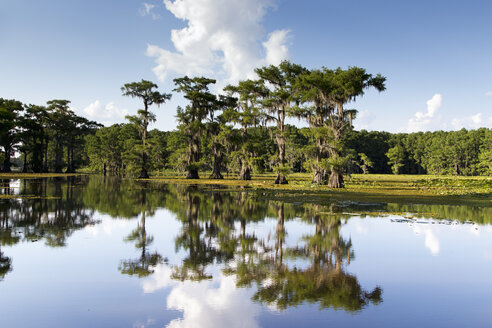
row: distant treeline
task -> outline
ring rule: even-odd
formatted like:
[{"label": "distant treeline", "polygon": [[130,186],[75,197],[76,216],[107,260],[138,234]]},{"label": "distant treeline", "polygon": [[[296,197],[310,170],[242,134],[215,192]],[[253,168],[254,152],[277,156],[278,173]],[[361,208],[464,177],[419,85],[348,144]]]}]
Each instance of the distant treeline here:
[{"label": "distant treeline", "polygon": [[[0,99],[0,142],[2,149],[2,171],[9,172],[14,154],[21,153],[20,165],[25,172],[74,172],[77,168],[85,167],[108,174],[132,174],[142,178],[148,177],[148,171],[169,170],[186,173],[186,178],[197,179],[200,172],[211,172],[210,179],[222,179],[224,174],[237,175],[239,179],[250,180],[252,173],[275,172],[277,184],[287,183],[287,175],[292,172],[311,172],[314,182],[336,188],[344,187],[343,174],[359,172],[368,173],[482,175],[492,175],[492,131],[485,128],[469,131],[394,134],[382,132],[355,131],[352,124],[357,116],[357,110],[348,108],[349,104],[370,88],[384,92],[386,78],[379,74],[373,75],[358,67],[330,69],[325,68],[309,70],[299,65],[285,61],[277,66],[272,65],[255,69],[258,79],[241,81],[236,85],[227,85],[219,95],[211,93],[210,88],[217,81],[203,77],[185,77],[174,79],[174,92],[182,94],[189,104],[183,108],[178,106],[176,113],[178,124],[176,131],[168,132],[147,129],[157,118],[149,107],[163,104],[172,97],[170,93],[160,93],[154,83],[145,80],[125,84],[121,89],[123,95],[140,99],[143,105],[136,115],[127,116],[128,123],[105,127],[76,115],[70,109],[68,100],[50,100],[46,106],[25,105],[15,100]],[[300,128],[285,123],[289,116],[303,121],[307,127]]]},{"label": "distant treeline", "polygon": [[[34,172],[38,173],[49,172],[64,172],[71,173],[88,163],[85,147],[87,135],[94,134],[101,125],[97,123],[76,115],[69,107],[70,100],[53,100],[48,102],[46,106],[26,105],[16,100],[9,100],[0,98],[0,143],[2,151],[0,154],[1,172],[11,172],[12,161],[16,161],[16,166],[20,166],[23,172]],[[15,153],[21,153],[21,158],[13,159]]]},{"label": "distant treeline", "polygon": [[[68,102],[56,100],[45,106],[24,105],[17,101],[0,99],[1,104],[9,103],[17,105],[13,122],[7,125],[5,112],[0,106],[1,118],[2,172],[9,172],[11,157],[16,151],[22,155],[15,161],[24,172],[74,172],[77,168],[88,167],[93,170],[110,174],[138,174],[141,159],[140,152],[134,150],[142,143],[137,126],[130,123],[103,127],[76,115],[67,108]],[[388,132],[352,130],[343,137],[343,144],[351,158],[345,173],[377,173],[463,175],[492,175],[492,129],[482,128],[477,130],[443,131],[393,134]],[[189,145],[180,130],[165,132],[154,129],[148,132],[149,156],[149,170],[154,172],[168,170],[186,173],[186,158]],[[256,126],[247,129],[249,150],[252,154],[251,162],[253,173],[274,172],[277,153],[274,138],[274,127]],[[310,129],[286,125],[286,154],[289,172],[311,172],[309,160],[314,146]],[[241,128],[230,128],[227,138],[227,154],[222,163],[224,172],[229,175],[239,174],[241,167],[239,156],[243,141]],[[204,156],[198,169],[203,172],[212,172],[213,155],[209,148],[213,141],[211,135],[204,134],[200,146]]]},{"label": "distant treeline", "polygon": [[[441,131],[396,134],[376,131],[350,131],[342,140],[349,153],[350,160],[345,173],[363,173],[365,168],[367,173],[390,174],[483,175],[492,175],[492,129],[482,128],[477,130]],[[115,173],[138,172],[140,160],[132,150],[139,144],[138,131],[130,124],[116,124],[99,129],[96,133],[87,137],[86,150],[91,168],[95,170]],[[154,129],[149,131],[150,155],[150,171],[159,171],[168,170],[186,173],[186,152],[189,145],[180,131],[165,132]],[[248,131],[252,156],[252,168],[254,173],[275,172],[276,150],[273,127],[250,127]],[[289,172],[312,172],[309,160],[314,145],[310,137],[310,129],[287,125],[286,154]],[[223,159],[223,172],[233,176],[240,174],[241,166],[238,157],[242,145],[241,130],[232,128],[229,132],[227,157]],[[204,157],[200,165],[200,172],[211,172],[213,168],[213,155],[209,148],[212,141],[209,136],[204,136],[201,145]]]}]

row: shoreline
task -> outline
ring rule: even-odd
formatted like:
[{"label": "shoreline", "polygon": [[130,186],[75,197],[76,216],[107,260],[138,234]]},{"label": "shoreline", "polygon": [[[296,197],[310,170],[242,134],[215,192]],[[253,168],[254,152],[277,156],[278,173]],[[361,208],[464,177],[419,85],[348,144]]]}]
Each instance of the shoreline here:
[{"label": "shoreline", "polygon": [[[467,177],[422,175],[404,175],[354,174],[350,177],[345,177],[346,188],[340,189],[335,189],[322,185],[311,185],[311,174],[292,174],[288,177],[289,185],[274,185],[275,174],[254,175],[251,180],[237,180],[235,176],[230,176],[223,179],[208,179],[208,174],[202,174],[200,179],[188,179],[175,173],[153,176],[148,179],[135,179],[139,181],[145,181],[163,183],[208,186],[232,191],[236,190],[261,191],[270,194],[280,192],[284,195],[276,195],[275,198],[312,198],[345,199],[350,198],[372,202],[401,202],[424,203],[463,204],[492,207],[492,177],[479,176]],[[0,179],[31,179],[90,175],[94,173],[15,173],[0,173]]]}]

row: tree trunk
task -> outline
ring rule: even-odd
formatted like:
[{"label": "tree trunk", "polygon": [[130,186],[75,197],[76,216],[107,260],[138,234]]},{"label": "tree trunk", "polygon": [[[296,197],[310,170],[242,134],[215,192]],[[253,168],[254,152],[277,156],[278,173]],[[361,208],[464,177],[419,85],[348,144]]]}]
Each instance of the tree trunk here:
[{"label": "tree trunk", "polygon": [[239,176],[239,180],[251,180],[251,170],[249,166],[245,160],[243,160],[242,163],[241,170]]},{"label": "tree trunk", "polygon": [[198,170],[196,169],[188,169],[188,170],[187,174],[186,179],[199,179],[199,177]]},{"label": "tree trunk", "polygon": [[58,136],[56,141],[55,148],[55,173],[62,173],[63,164],[62,161],[63,151],[63,147],[61,144],[61,140],[60,142],[59,138]]},{"label": "tree trunk", "polygon": [[278,173],[275,181],[275,184],[288,184],[288,182],[285,176],[279,173],[279,175]]},{"label": "tree trunk", "polygon": [[328,177],[329,179],[328,173],[327,171],[321,168],[315,168],[312,182],[313,184],[326,185],[328,182]]},{"label": "tree trunk", "polygon": [[198,169],[196,166],[200,159],[200,155],[199,150],[200,149],[199,142],[199,135],[196,131],[191,137],[189,148],[188,159],[187,163],[188,165],[187,171],[188,171],[186,178],[187,179],[199,179]]},{"label": "tree trunk", "polygon": [[[279,153],[279,164],[282,168],[283,167],[285,163],[285,139],[283,135],[277,135],[276,137]],[[275,184],[288,184],[287,177],[280,173],[278,173],[275,182]]]},{"label": "tree trunk", "polygon": [[220,156],[214,156],[213,171],[209,178],[212,179],[223,179],[223,175],[221,173],[221,160]]},{"label": "tree trunk", "polygon": [[138,178],[141,179],[148,179],[149,177],[147,170],[146,171],[145,167],[142,167],[141,171]]},{"label": "tree trunk", "polygon": [[69,147],[67,147],[67,164],[66,173],[74,173],[73,162],[71,155],[72,153],[72,149]]},{"label": "tree trunk", "polygon": [[11,165],[10,161],[11,153],[10,147],[5,147],[4,145],[5,152],[5,156],[3,164],[2,172],[11,172]]},{"label": "tree trunk", "polygon": [[49,143],[48,139],[44,140],[46,141],[44,145],[43,152],[44,150],[44,157],[43,172],[46,173],[48,172],[48,149]]},{"label": "tree trunk", "polygon": [[23,167],[22,172],[24,173],[28,172],[27,163],[27,151],[23,151],[23,156],[24,158],[23,163]]},{"label": "tree trunk", "polygon": [[343,188],[344,186],[343,175],[335,170],[332,170],[328,183],[328,187],[333,188]]}]

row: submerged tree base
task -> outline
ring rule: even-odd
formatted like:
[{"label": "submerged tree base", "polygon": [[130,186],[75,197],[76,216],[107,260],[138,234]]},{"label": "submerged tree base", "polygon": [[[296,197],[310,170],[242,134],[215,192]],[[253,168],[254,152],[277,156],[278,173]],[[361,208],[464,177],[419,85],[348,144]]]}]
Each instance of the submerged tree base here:
[{"label": "submerged tree base", "polygon": [[327,171],[326,173],[326,170],[319,169],[314,172],[314,174],[312,182],[313,184],[322,185],[326,185],[328,182],[329,176]]},{"label": "submerged tree base", "polygon": [[243,167],[241,170],[239,177],[239,180],[251,180],[251,171],[249,167]]},{"label": "submerged tree base", "polygon": [[209,177],[209,179],[224,179],[223,175],[219,172],[213,172]]},{"label": "submerged tree base", "polygon": [[142,169],[138,178],[141,179],[149,179],[149,176],[147,170],[143,169]]},{"label": "submerged tree base", "polygon": [[332,172],[329,178],[328,185],[328,187],[333,188],[344,188],[344,183],[343,176],[340,174],[336,172]]},{"label": "submerged tree base", "polygon": [[275,184],[288,184],[288,182],[285,176],[283,175],[278,174],[275,181]]},{"label": "submerged tree base", "polygon": [[188,171],[186,178],[187,179],[199,179],[199,176],[198,171],[194,170],[190,170],[192,171]]}]

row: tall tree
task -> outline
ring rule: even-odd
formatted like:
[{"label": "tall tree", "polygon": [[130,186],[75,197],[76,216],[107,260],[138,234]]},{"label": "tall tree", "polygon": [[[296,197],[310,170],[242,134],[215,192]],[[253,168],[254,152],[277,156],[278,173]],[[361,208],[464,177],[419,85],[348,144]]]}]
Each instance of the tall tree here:
[{"label": "tall tree", "polygon": [[142,156],[140,178],[148,178],[149,176],[147,170],[148,147],[147,142],[147,130],[149,123],[155,121],[155,114],[149,111],[149,107],[153,105],[159,106],[171,98],[171,94],[161,93],[156,90],[158,86],[152,82],[143,79],[139,82],[126,83],[121,89],[124,96],[129,96],[133,98],[139,98],[143,101],[144,109],[139,109],[137,116],[127,116],[131,123],[137,125],[140,131],[142,142],[142,147],[141,152]]},{"label": "tall tree", "polygon": [[[227,125],[228,121],[227,117],[227,113],[230,112],[230,109],[235,107],[237,99],[233,97],[225,95],[220,95],[216,100],[216,104],[213,109],[209,113],[209,120],[206,125],[208,134],[209,134],[211,141],[210,148],[213,159],[212,173],[209,178],[212,179],[223,179],[223,176],[221,172],[228,142],[231,132],[231,127]],[[221,111],[221,115],[217,115],[216,111]]]},{"label": "tall tree", "polygon": [[173,91],[183,93],[185,98],[191,102],[184,108],[178,106],[177,113],[177,117],[180,124],[178,128],[188,141],[187,163],[186,164],[187,174],[186,179],[199,179],[198,171],[200,166],[201,155],[201,139],[204,135],[206,131],[204,121],[217,107],[217,98],[209,90],[209,85],[214,84],[216,80],[203,77],[190,78],[186,77],[173,79],[176,87]]},{"label": "tall tree", "polygon": [[331,70],[325,68],[304,73],[297,81],[295,91],[301,95],[301,99],[309,105],[305,109],[296,111],[296,116],[305,116],[313,129],[312,133],[316,141],[313,183],[328,183],[328,187],[339,188],[344,186],[342,173],[348,162],[348,157],[344,157],[342,138],[346,133],[352,129],[352,121],[355,117],[356,111],[352,109],[346,109],[345,105],[363,94],[368,87],[375,87],[379,92],[385,89],[385,78],[380,75],[373,76],[360,67],[351,67],[346,70],[339,69]]},{"label": "tall tree", "polygon": [[23,109],[23,104],[16,100],[9,100],[0,98],[0,144],[3,148],[3,154],[4,152],[2,172],[11,172],[11,164],[10,160],[15,151],[15,146],[18,141],[19,134],[18,123],[19,115]]},{"label": "tall tree", "polygon": [[326,184],[328,181],[328,169],[324,166],[328,153],[328,143],[330,131],[328,125],[328,121],[334,110],[334,104],[328,100],[333,89],[333,71],[329,70],[312,70],[301,75],[296,81],[294,90],[300,96],[300,100],[307,105],[302,107],[296,107],[294,111],[295,116],[306,119],[310,129],[306,130],[306,134],[315,141],[313,145],[308,145],[306,151],[314,156],[310,163],[311,168],[313,172],[313,178],[312,182],[318,184]]},{"label": "tall tree", "polygon": [[61,173],[64,165],[63,163],[64,147],[67,141],[66,137],[73,129],[72,117],[76,114],[69,108],[70,100],[56,100],[56,99],[47,102],[49,114],[50,129],[54,144],[54,171],[57,173]]},{"label": "tall tree", "polygon": [[346,70],[338,68],[333,72],[332,89],[329,100],[336,109],[330,116],[328,125],[331,131],[330,145],[328,149],[330,156],[330,167],[331,171],[328,186],[334,188],[340,188],[344,185],[343,180],[342,171],[346,164],[346,159],[342,158],[343,150],[341,139],[346,131],[351,128],[351,120],[353,116],[353,111],[345,108],[346,104],[363,95],[366,89],[373,87],[380,92],[385,90],[385,84],[386,78],[378,74],[375,76],[367,73],[365,69],[357,67],[350,67]]},{"label": "tall tree", "polygon": [[269,112],[268,120],[276,123],[275,137],[277,142],[278,152],[277,176],[274,184],[288,184],[286,174],[288,170],[285,165],[286,163],[286,156],[285,152],[286,146],[286,140],[285,119],[290,114],[291,106],[296,99],[293,90],[293,86],[298,76],[307,70],[299,65],[291,63],[287,61],[283,61],[277,66],[272,65],[254,70],[268,89],[268,93],[263,101],[263,105]]},{"label": "tall tree", "polygon": [[27,105],[21,121],[22,133],[21,137],[24,148],[27,152],[31,153],[30,169],[34,172],[38,173],[43,172],[43,160],[45,152],[46,142],[46,137],[48,126],[48,120],[49,120],[47,108],[43,106],[31,105]]},{"label": "tall tree", "polygon": [[239,158],[240,164],[239,180],[251,180],[252,140],[248,136],[248,128],[258,126],[263,118],[261,104],[261,99],[266,95],[268,91],[261,81],[247,80],[245,81],[240,81],[237,86],[228,85],[224,90],[230,95],[237,96],[238,100],[236,104],[235,110],[226,113],[228,120],[236,124],[239,124],[241,128],[241,141]]}]

